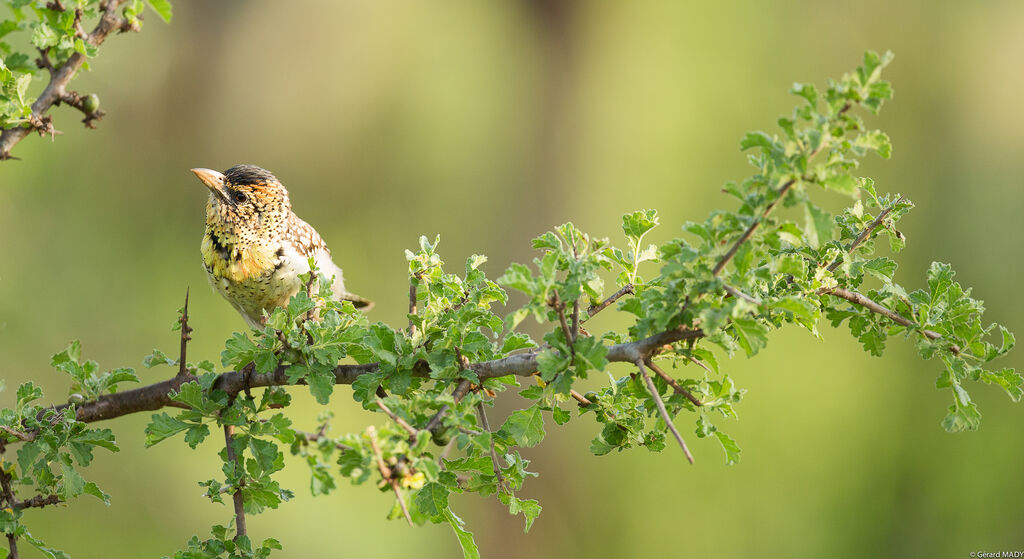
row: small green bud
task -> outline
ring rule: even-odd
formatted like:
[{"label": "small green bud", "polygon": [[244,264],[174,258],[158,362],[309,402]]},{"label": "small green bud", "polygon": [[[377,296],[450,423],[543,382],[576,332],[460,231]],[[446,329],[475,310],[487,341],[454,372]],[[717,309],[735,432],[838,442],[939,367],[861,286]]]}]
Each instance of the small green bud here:
[{"label": "small green bud", "polygon": [[83,98],[83,103],[82,107],[88,114],[92,114],[96,112],[99,108],[100,102],[98,95],[94,94],[90,94]]},{"label": "small green bud", "polygon": [[78,404],[83,403],[87,400],[84,395],[78,393],[74,393],[69,395],[67,402],[70,404]]}]

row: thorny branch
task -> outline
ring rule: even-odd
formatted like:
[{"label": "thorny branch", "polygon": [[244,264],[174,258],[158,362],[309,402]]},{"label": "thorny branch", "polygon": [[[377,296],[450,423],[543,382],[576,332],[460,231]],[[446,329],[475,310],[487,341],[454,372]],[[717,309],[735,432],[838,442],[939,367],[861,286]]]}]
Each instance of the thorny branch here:
[{"label": "thorny branch", "polygon": [[[46,112],[54,105],[61,101],[68,93],[66,87],[87,58],[81,52],[74,52],[60,68],[52,68],[49,82],[43,91],[32,105],[32,114],[29,118],[30,127],[19,127],[4,129],[0,135],[0,160],[12,158],[10,153],[14,146],[28,135],[32,130],[37,130],[41,133],[55,133]],[[109,34],[115,31],[137,31],[138,27],[125,18],[117,15],[117,9],[126,0],[108,0],[101,4],[103,12],[99,22],[93,31],[86,36],[84,40],[91,45],[98,46],[103,43]],[[42,64],[49,64],[48,58],[41,58]]]}]

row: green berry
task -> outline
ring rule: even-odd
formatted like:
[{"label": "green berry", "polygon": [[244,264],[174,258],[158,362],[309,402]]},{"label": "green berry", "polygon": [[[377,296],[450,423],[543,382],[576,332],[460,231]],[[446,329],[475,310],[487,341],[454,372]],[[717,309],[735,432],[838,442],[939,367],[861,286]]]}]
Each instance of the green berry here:
[{"label": "green berry", "polygon": [[100,102],[98,95],[94,94],[90,94],[83,98],[83,103],[82,108],[89,114],[93,114],[98,110]]}]

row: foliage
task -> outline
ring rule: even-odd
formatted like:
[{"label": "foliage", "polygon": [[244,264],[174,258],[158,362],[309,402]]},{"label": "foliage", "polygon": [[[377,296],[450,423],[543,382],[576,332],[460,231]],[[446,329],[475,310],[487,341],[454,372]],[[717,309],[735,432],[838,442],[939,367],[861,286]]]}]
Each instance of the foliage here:
[{"label": "foliage", "polygon": [[[34,116],[32,104],[37,100],[30,91],[44,69],[52,70],[63,67],[74,55],[90,59],[97,55],[98,46],[86,29],[91,29],[108,10],[122,19],[125,29],[137,30],[141,27],[143,10],[147,4],[163,21],[170,21],[172,14],[171,5],[167,0],[77,0],[51,1],[31,0],[2,0],[11,13],[0,21],[0,129],[19,127],[40,127],[38,110]],[[99,98],[94,94],[82,98],[81,104],[75,105],[87,115],[87,123],[93,118],[98,118]],[[88,62],[83,62],[82,68],[89,69]]]},{"label": "foliage", "polygon": [[[835,327],[844,323],[869,354],[880,356],[893,335],[912,339],[922,357],[942,363],[937,386],[952,389],[952,405],[942,425],[951,432],[977,428],[980,415],[965,388],[969,380],[998,385],[1018,402],[1024,381],[1013,369],[991,370],[988,363],[1011,350],[1015,338],[1004,327],[982,323],[983,304],[957,283],[948,264],[933,263],[920,290],[909,291],[894,280],[898,266],[891,256],[906,245],[897,223],[914,206],[900,195],[879,193],[872,180],[853,174],[869,151],[888,159],[892,149],[886,134],[866,127],[857,109],[876,114],[893,90],[879,75],[892,58],[868,52],[860,68],[820,90],[805,83],[792,87],[802,103],[778,122],[780,133],[751,132],[740,141],[755,174],[723,188],[739,206],[682,226],[683,236],[653,245],[647,239],[660,222],[655,210],[641,210],[622,216],[623,248],[567,223],[532,240],[539,253],[531,265],[513,264],[495,281],[482,270],[487,257],[471,256],[459,274],[446,271],[435,241],[422,236],[417,251],[407,251],[412,298],[406,329],[371,322],[350,303],[331,301],[330,280],[314,270],[302,279],[307,288],[265,317],[265,327],[227,339],[220,363],[264,391],[227,389],[212,363],[184,364],[187,375],[169,399],[184,411],[156,413],[146,430],[147,446],[180,435],[195,450],[217,430],[225,432],[220,473],[200,483],[211,502],[226,503],[229,495],[239,509],[231,523],[212,527],[212,539],[193,538],[174,558],[263,557],[282,546],[271,538],[256,547],[240,527],[245,515],[277,508],[294,496],[275,479],[292,455],[309,467],[311,494],[329,495],[343,478],[354,484],[372,483],[395,498],[388,517],[450,525],[468,558],[480,556],[472,535],[453,510],[452,496],[468,492],[496,498],[529,529],[542,510],[538,501],[524,497],[526,479],[535,476],[521,450],[539,445],[552,427],[586,415],[597,422],[590,450],[597,456],[638,447],[661,452],[670,431],[690,456],[674,424],[691,420],[695,436],[717,440],[729,465],[740,461],[740,445],[720,428],[733,417],[745,393],[723,367],[722,358],[740,353],[752,358],[769,343],[771,331],[792,323],[816,336],[823,316]],[[17,408],[0,412],[0,425],[33,436],[18,451],[20,475],[4,462],[5,475],[44,494],[54,492],[62,501],[86,492],[107,499],[71,466],[88,464],[94,445],[116,450],[108,430],[90,430],[75,419],[75,409],[115,390],[118,382],[137,379],[126,369],[98,375],[96,363],[81,363],[77,341],[52,362],[71,377],[77,399],[67,407],[42,409],[29,405],[42,394],[30,384],[20,387]],[[339,383],[352,383],[352,398],[366,409],[383,415],[381,423],[356,432],[330,436],[330,415],[324,412],[314,432],[297,429],[284,410],[292,402],[287,385],[305,384],[319,404],[327,404]],[[529,403],[492,428],[486,414],[498,394],[514,388]],[[627,331],[588,332],[593,316],[612,305],[632,320]],[[579,394],[575,382],[603,372],[609,380],[602,390]],[[502,316],[494,306],[508,304],[506,288],[523,293],[526,302]],[[4,531],[29,539],[17,509],[4,523]],[[519,329],[531,316],[546,332],[538,341]],[[821,200],[852,198],[852,205],[833,215]],[[157,351],[145,360],[147,367],[181,362]],[[615,378],[610,363],[627,362],[634,372]],[[338,366],[346,358],[360,366]]]}]

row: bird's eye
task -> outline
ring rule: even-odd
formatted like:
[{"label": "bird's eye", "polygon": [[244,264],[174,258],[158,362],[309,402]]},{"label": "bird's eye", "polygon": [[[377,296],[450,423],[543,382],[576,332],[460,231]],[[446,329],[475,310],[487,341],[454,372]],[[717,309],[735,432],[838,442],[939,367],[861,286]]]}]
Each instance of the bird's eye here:
[{"label": "bird's eye", "polygon": [[238,192],[234,194],[234,198],[235,202],[239,203],[243,203],[247,200],[247,196],[243,193],[242,192]]}]

